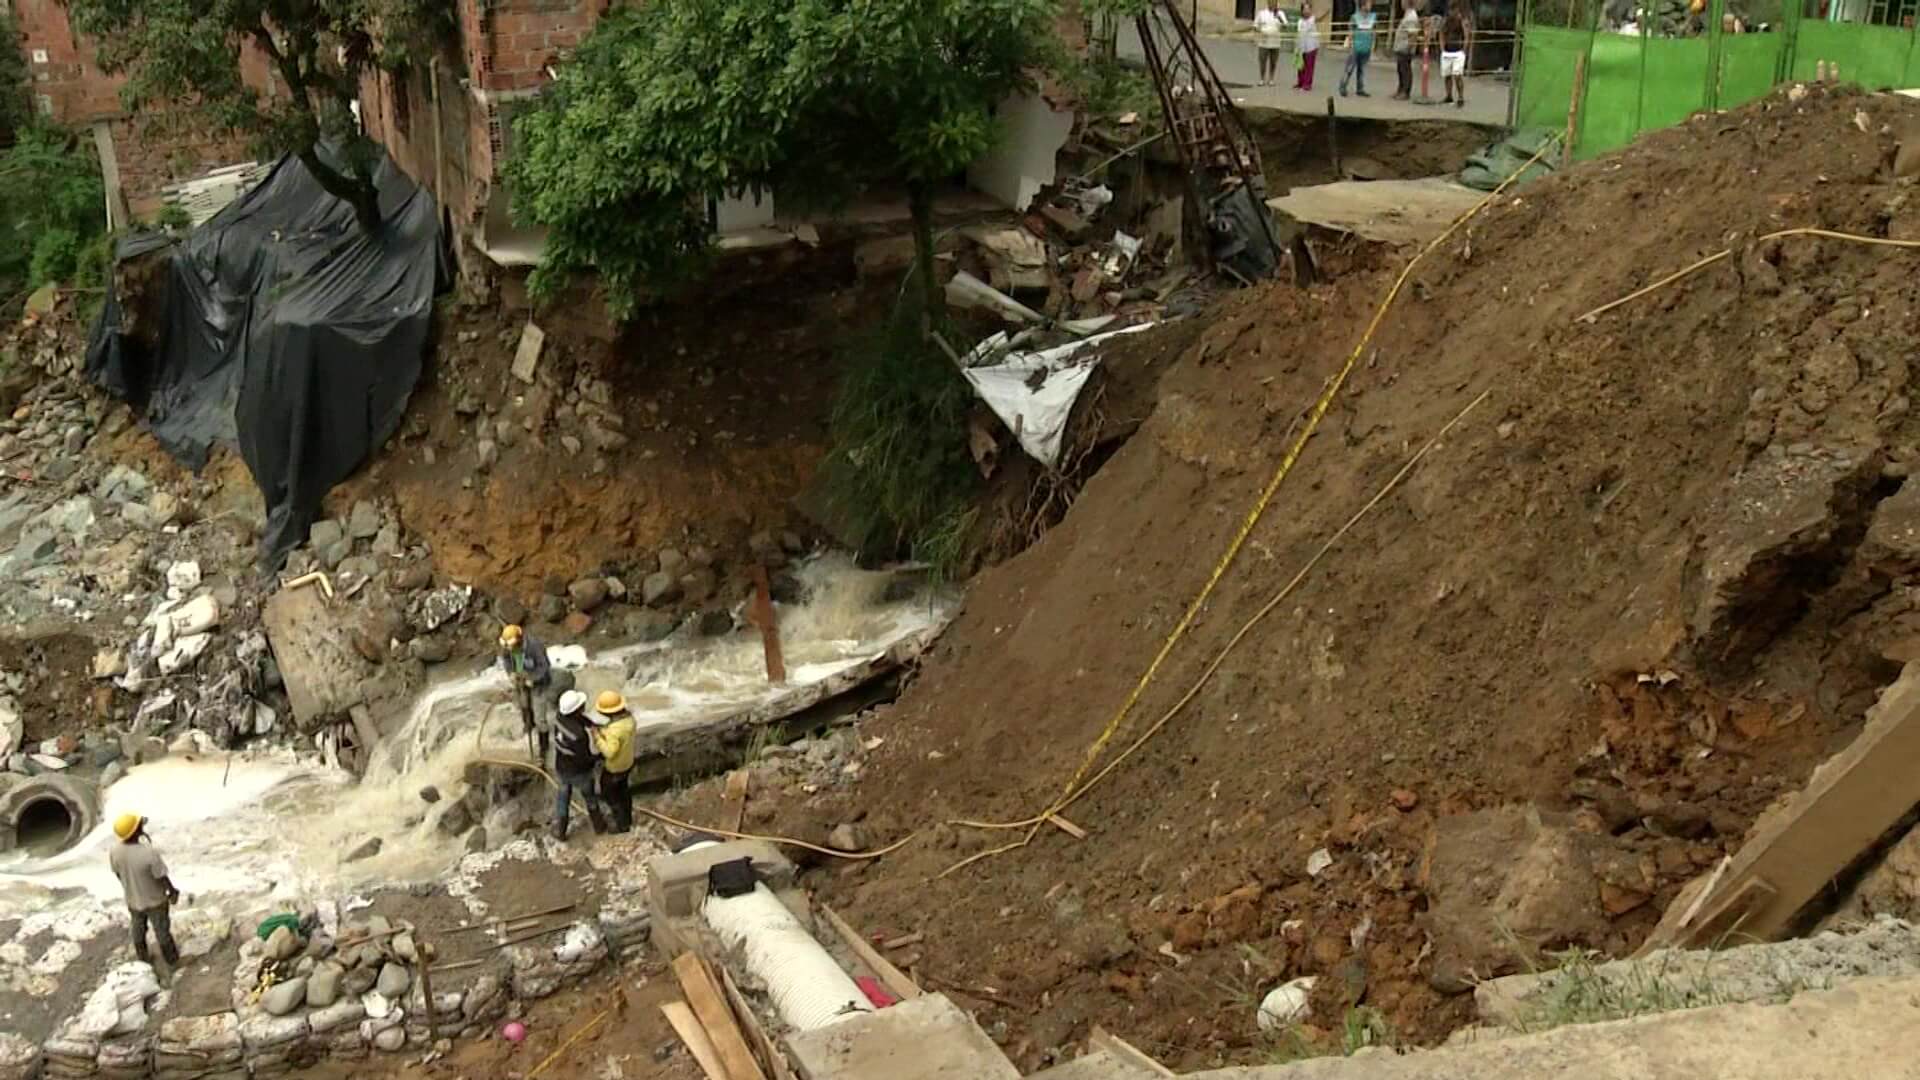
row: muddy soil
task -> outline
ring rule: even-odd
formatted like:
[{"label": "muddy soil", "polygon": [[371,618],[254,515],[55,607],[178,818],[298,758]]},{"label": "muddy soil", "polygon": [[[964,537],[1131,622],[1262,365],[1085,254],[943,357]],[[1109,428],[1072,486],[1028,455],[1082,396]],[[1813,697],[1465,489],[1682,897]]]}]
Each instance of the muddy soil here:
[{"label": "muddy soil", "polygon": [[[1252,1004],[1277,978],[1322,975],[1315,1023],[1337,1028],[1346,1006],[1377,1008],[1400,1040],[1435,1041],[1468,1017],[1471,1003],[1432,969],[1427,856],[1438,817],[1520,801],[1567,813],[1603,844],[1608,861],[1576,942],[1617,953],[1633,948],[1683,881],[1737,845],[1754,816],[1847,739],[1913,639],[1913,571],[1894,501],[1920,448],[1907,360],[1920,340],[1920,278],[1907,251],[1761,234],[1803,224],[1880,236],[1920,236],[1920,202],[1888,173],[1893,131],[1920,105],[1820,89],[1693,121],[1503,199],[1418,272],[1218,590],[1118,731],[1120,748],[1179,703],[1233,636],[1425,441],[1485,390],[1489,397],[1245,637],[1158,736],[1067,812],[1090,839],[1041,828],[1030,845],[948,874],[960,859],[1027,834],[952,825],[951,820],[1021,821],[1061,791],[1200,588],[1389,282],[1381,271],[1310,292],[1255,288],[1223,303],[1160,386],[1151,417],[1092,480],[1059,527],[973,584],[964,613],[878,728],[887,737],[850,802],[781,807],[771,824],[800,830],[851,819],[882,840],[921,830],[921,841],[878,863],[816,875],[823,895],[861,924],[898,926],[927,911],[925,971],[955,986],[993,987],[1032,1010],[961,996],[1008,1026],[1007,1049],[1030,1067],[1101,1022],[1181,1068],[1263,1058]],[[1737,256],[1589,325],[1575,317],[1729,244]],[[1324,846],[1334,865],[1310,877],[1308,857]]]},{"label": "muddy soil", "polygon": [[1499,131],[1468,124],[1436,121],[1390,121],[1339,119],[1335,138],[1343,168],[1335,170],[1325,118],[1308,117],[1273,109],[1255,108],[1244,111],[1260,148],[1270,196],[1284,196],[1290,189],[1350,179],[1355,171],[1375,172],[1364,179],[1414,179],[1460,172],[1468,157],[1498,138]]}]

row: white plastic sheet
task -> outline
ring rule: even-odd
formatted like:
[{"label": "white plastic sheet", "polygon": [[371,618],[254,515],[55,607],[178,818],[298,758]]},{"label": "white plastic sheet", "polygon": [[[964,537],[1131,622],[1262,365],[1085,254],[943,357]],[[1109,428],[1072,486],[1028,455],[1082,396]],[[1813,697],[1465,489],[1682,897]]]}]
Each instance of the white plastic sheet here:
[{"label": "white plastic sheet", "polygon": [[1098,345],[1111,339],[1150,328],[1151,323],[1133,326],[1038,352],[1011,352],[989,363],[979,363],[1008,342],[1003,333],[983,341],[968,358],[962,372],[978,395],[1014,433],[1024,451],[1049,468],[1057,467],[1067,423],[1074,404],[1100,360]]}]

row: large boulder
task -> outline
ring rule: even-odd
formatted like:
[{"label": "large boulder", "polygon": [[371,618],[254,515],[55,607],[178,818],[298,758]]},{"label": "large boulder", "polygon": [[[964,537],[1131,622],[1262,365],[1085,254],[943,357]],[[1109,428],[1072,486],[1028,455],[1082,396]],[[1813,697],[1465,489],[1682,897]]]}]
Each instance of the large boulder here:
[{"label": "large boulder", "polygon": [[1568,816],[1543,814],[1532,806],[1507,806],[1444,818],[1438,823],[1429,876],[1427,926],[1434,943],[1431,983],[1443,992],[1458,993],[1470,989],[1474,982],[1537,964],[1547,951],[1599,937],[1607,925],[1600,906],[1601,881],[1595,870],[1591,835],[1575,831]]}]

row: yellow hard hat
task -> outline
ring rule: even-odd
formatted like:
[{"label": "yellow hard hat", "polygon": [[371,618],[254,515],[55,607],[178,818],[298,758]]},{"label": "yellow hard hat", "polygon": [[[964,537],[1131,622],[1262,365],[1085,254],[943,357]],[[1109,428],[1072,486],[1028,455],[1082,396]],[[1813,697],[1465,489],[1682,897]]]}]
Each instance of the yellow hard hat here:
[{"label": "yellow hard hat", "polygon": [[508,624],[502,630],[498,641],[502,647],[510,648],[521,643],[524,637],[524,632],[521,626],[514,624]]},{"label": "yellow hard hat", "polygon": [[596,701],[596,711],[604,715],[614,715],[625,710],[626,704],[622,695],[618,691],[608,690],[600,693]]},{"label": "yellow hard hat", "polygon": [[123,813],[116,818],[113,824],[113,830],[117,837],[123,841],[130,840],[139,830],[145,820],[142,816],[132,813]]}]

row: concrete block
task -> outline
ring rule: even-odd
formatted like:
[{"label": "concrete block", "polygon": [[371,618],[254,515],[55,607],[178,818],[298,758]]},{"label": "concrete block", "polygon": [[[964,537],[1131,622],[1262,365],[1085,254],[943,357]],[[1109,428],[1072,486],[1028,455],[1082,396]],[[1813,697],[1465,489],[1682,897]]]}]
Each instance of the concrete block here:
[{"label": "concrete block", "polygon": [[685,917],[697,911],[706,898],[708,873],[712,866],[746,857],[751,858],[757,871],[770,888],[777,890],[793,886],[796,867],[771,845],[758,841],[729,841],[693,850],[656,857],[649,862],[648,901],[656,919]]},{"label": "concrete block", "polygon": [[1019,1071],[966,1013],[941,994],[928,994],[879,1011],[860,1015],[822,1029],[787,1036],[788,1055],[802,1080],[1019,1080]]}]

